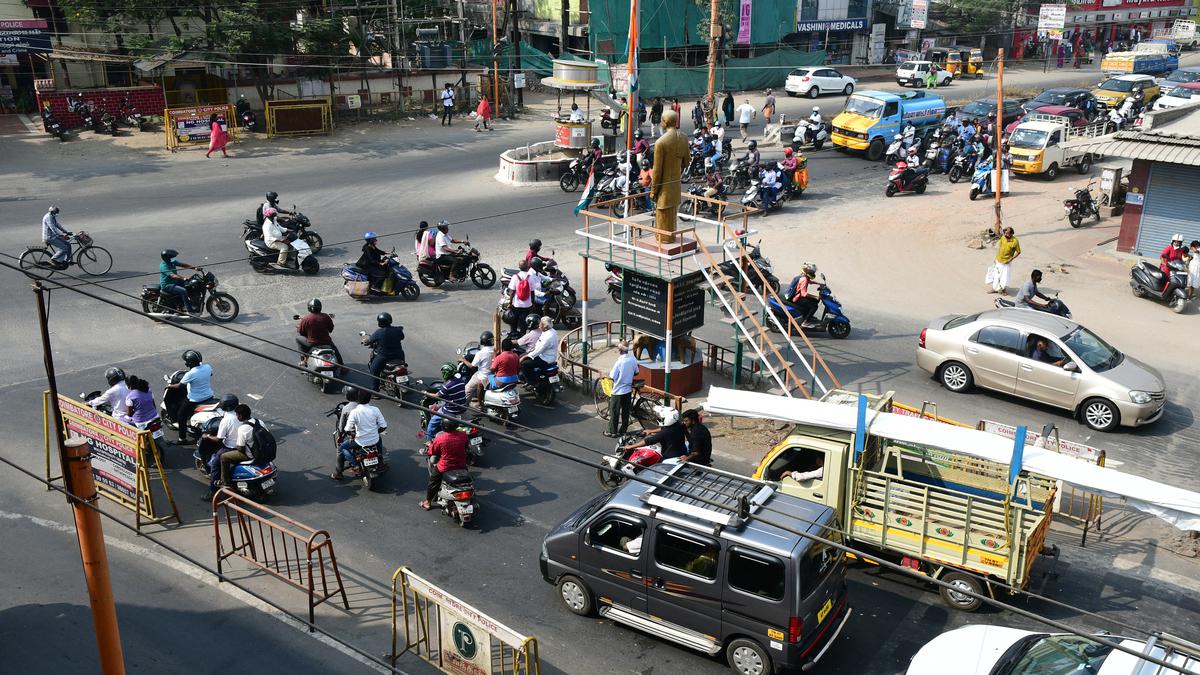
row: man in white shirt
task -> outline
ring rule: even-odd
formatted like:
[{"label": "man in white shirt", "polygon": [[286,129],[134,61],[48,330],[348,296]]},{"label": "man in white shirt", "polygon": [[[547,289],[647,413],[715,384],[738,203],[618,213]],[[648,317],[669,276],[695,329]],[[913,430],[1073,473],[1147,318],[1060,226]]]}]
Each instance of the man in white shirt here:
[{"label": "man in white shirt", "polygon": [[572,103],[569,121],[573,123],[581,123],[585,121],[584,113],[578,106],[576,103]]},{"label": "man in white shirt", "polygon": [[522,369],[524,373],[526,383],[532,383],[536,380],[538,372],[546,366],[556,364],[559,336],[553,325],[551,317],[542,317],[539,323],[541,334],[533,348],[522,357]]},{"label": "man in white shirt", "polygon": [[513,333],[519,334],[524,330],[525,320],[533,305],[536,293],[540,290],[542,283],[542,278],[535,270],[531,269],[528,261],[522,260],[518,265],[518,272],[511,277],[507,289],[510,299],[512,310],[512,317],[510,327]]},{"label": "man in white shirt", "polygon": [[437,233],[435,239],[435,251],[437,258],[437,263],[442,266],[448,266],[450,270],[450,276],[455,279],[459,278],[462,259],[459,253],[461,249],[455,245],[466,242],[452,238],[449,234],[449,223],[442,219],[437,226]]},{"label": "man in white shirt", "polygon": [[748,129],[750,124],[756,117],[756,111],[747,98],[743,104],[736,109],[739,121],[741,138],[744,142],[748,137]]},{"label": "man in white shirt", "polygon": [[381,434],[386,432],[387,424],[378,408],[371,404],[372,392],[364,389],[358,391],[358,403],[346,417],[345,432],[346,438],[339,447],[335,472],[330,476],[335,480],[342,480],[346,463],[356,464],[354,447],[367,448],[378,444],[382,454]]},{"label": "man in white shirt", "polygon": [[125,411],[125,402],[129,394],[129,390],[126,380],[126,376],[123,370],[117,367],[109,367],[105,373],[106,380],[110,386],[99,396],[88,401],[90,407],[97,409],[101,406],[107,406],[108,414],[117,414]]},{"label": "man in white shirt", "polygon": [[630,353],[630,346],[628,341],[622,340],[617,344],[618,357],[608,376],[614,381],[608,404],[608,428],[604,435],[610,437],[616,437],[627,432],[629,424],[633,380],[638,371],[638,364],[636,358]]},{"label": "man in white shirt", "polygon": [[1195,296],[1197,289],[1200,289],[1200,240],[1194,240],[1189,244],[1190,252],[1190,257],[1188,262],[1187,287],[1187,299],[1192,300]]},{"label": "man in white shirt", "polygon": [[484,390],[487,386],[491,372],[491,363],[495,355],[494,334],[490,331],[484,331],[480,336],[478,350],[470,361],[464,356],[460,361],[476,369],[466,386],[467,405],[471,405],[477,398],[481,403]]},{"label": "man in white shirt", "polygon": [[451,83],[446,83],[444,89],[441,94],[441,98],[443,109],[442,113],[441,124],[445,126],[451,126],[451,122],[455,103],[455,93]]},{"label": "man in white shirt", "polygon": [[237,422],[235,445],[232,449],[226,450],[219,455],[219,476],[221,484],[230,485],[229,478],[230,466],[253,459],[252,447],[254,426],[259,423],[252,416],[251,408],[245,404],[238,404],[235,409]]},{"label": "man in white shirt", "polygon": [[278,267],[288,267],[290,254],[292,249],[283,230],[277,222],[277,210],[273,208],[264,208],[263,241],[268,247],[279,251],[277,263]]},{"label": "man in white shirt", "polygon": [[236,409],[239,403],[237,396],[228,393],[221,399],[220,408],[224,413],[214,434],[203,434],[198,442],[201,459],[208,467],[210,480],[210,491],[201,501],[211,501],[212,493],[216,491],[221,476],[220,467],[220,458],[227,452],[238,449],[238,433],[242,425],[237,416]]}]

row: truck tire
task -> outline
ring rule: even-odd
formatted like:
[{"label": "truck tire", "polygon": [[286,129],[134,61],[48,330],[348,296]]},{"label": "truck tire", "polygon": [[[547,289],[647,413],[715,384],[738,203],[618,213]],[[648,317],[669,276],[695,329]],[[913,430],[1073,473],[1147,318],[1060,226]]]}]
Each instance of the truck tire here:
[{"label": "truck tire", "polygon": [[867,159],[873,162],[876,162],[882,159],[885,149],[883,142],[881,138],[876,138],[871,141],[867,149],[866,154]]},{"label": "truck tire", "polygon": [[1057,178],[1059,171],[1059,167],[1057,163],[1052,163],[1048,169],[1044,173],[1045,180],[1052,181]]},{"label": "truck tire", "polygon": [[1090,173],[1092,166],[1091,154],[1087,154],[1078,162],[1077,169],[1078,173],[1082,175],[1086,175]]},{"label": "truck tire", "polygon": [[[943,586],[939,586],[939,592],[944,602],[951,607],[966,612],[976,611],[983,603],[981,599],[964,594]],[[940,580],[958,589],[967,590],[980,595],[985,594],[984,582],[979,578],[969,574],[955,571],[944,574]]]}]

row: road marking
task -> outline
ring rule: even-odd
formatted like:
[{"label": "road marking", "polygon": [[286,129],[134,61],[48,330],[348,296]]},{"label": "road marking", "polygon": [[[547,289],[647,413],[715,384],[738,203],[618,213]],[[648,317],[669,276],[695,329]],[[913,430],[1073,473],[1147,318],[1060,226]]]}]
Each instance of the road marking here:
[{"label": "road marking", "polygon": [[[351,658],[378,673],[387,674],[393,672],[409,675],[398,667],[392,671],[370,660],[336,640],[322,633],[309,633],[307,625],[294,619],[230,583],[218,583],[213,572],[202,570],[189,563],[163,554],[143,546],[105,535],[106,545],[120,549],[137,557],[154,561],[205,585],[223,592],[232,598],[275,619],[292,628],[302,635],[307,636]],[[43,518],[0,510],[0,518],[10,520],[27,520],[36,525],[58,532],[74,534],[75,528],[59,522]]]}]

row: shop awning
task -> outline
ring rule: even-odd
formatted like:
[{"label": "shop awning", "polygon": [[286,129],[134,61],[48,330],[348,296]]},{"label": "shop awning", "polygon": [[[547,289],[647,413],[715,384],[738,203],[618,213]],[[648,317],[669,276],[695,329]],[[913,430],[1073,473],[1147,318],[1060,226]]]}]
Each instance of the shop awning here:
[{"label": "shop awning", "polygon": [[1200,166],[1200,103],[1191,103],[1184,106],[1147,113],[1141,129],[1124,131],[1104,136],[1069,141],[1062,144],[1065,149],[1137,160],[1142,160],[1194,166]]}]

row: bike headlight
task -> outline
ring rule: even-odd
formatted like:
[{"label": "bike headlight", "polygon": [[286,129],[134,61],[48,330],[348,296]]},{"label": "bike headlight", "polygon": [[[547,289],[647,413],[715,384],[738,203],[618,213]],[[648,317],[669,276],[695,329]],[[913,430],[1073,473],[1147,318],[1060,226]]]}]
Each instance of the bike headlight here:
[{"label": "bike headlight", "polygon": [[1129,391],[1130,400],[1136,404],[1144,404],[1149,403],[1152,399],[1151,395],[1148,392],[1136,390]]}]

